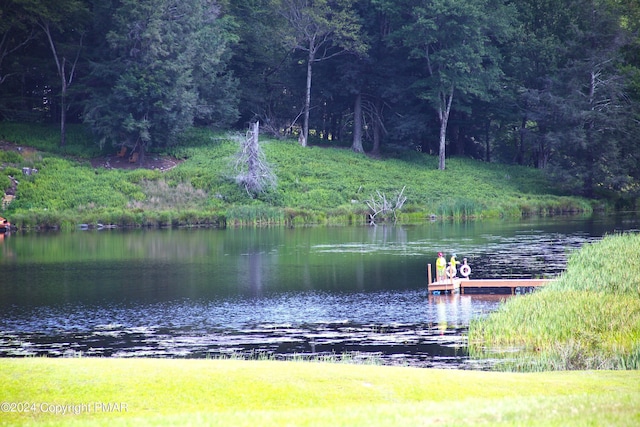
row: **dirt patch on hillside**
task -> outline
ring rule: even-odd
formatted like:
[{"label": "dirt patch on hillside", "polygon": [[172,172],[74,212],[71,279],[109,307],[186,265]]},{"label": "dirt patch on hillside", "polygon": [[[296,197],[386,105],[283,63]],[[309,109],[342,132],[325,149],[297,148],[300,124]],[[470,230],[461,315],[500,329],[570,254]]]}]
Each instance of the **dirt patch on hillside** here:
[{"label": "dirt patch on hillside", "polygon": [[7,151],[15,151],[19,153],[24,157],[30,156],[36,153],[37,151],[36,149],[31,147],[23,146],[4,140],[0,140],[0,150]]},{"label": "dirt patch on hillside", "polygon": [[[167,156],[160,156],[152,153],[145,155],[143,162],[131,162],[129,156],[120,157],[115,153],[112,155],[101,156],[90,160],[91,165],[95,168],[122,169],[136,169],[141,168],[165,171],[172,169],[183,161]],[[0,140],[0,150],[7,151],[15,151],[22,155],[23,158],[33,158],[38,150],[32,147],[19,145],[5,140]]]}]

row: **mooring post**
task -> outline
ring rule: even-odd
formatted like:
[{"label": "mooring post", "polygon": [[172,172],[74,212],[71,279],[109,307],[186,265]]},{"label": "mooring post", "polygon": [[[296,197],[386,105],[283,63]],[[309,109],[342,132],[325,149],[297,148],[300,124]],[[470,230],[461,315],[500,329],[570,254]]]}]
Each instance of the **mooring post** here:
[{"label": "mooring post", "polygon": [[432,264],[428,263],[427,268],[427,275],[428,285],[431,285],[432,283],[432,274],[431,265]]}]

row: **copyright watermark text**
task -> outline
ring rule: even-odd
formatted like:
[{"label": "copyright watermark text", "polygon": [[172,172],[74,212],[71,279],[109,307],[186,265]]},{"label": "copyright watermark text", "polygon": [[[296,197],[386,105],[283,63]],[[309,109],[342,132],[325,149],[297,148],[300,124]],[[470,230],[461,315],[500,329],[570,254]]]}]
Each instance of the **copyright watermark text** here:
[{"label": "copyright watermark text", "polygon": [[35,402],[23,401],[25,402],[0,402],[0,413],[43,413],[59,415],[73,415],[103,413],[115,413],[120,412],[124,413],[128,411],[128,404],[124,402],[95,402],[79,403],[75,404],[71,403]]}]

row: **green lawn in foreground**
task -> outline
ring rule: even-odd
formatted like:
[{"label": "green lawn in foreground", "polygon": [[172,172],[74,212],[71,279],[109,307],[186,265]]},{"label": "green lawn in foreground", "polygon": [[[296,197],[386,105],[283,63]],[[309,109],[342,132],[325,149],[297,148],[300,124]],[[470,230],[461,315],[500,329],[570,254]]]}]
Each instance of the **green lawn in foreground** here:
[{"label": "green lawn in foreground", "polygon": [[[598,426],[640,426],[640,371],[573,371],[524,374],[302,362],[218,360],[118,359],[66,359],[29,358],[25,359],[0,359],[0,402],[35,403],[36,413],[0,412],[0,425],[85,425],[116,426],[123,425],[310,426],[411,426],[430,425],[453,426],[467,425]],[[43,408],[52,411],[55,407],[80,408],[81,414],[59,415],[39,412]],[[108,411],[108,404],[121,403],[120,411]]]}]

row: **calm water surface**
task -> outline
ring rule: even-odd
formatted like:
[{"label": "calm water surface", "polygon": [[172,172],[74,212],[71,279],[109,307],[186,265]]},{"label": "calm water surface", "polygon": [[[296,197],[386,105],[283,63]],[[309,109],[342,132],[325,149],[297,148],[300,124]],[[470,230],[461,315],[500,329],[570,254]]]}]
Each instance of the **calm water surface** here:
[{"label": "calm water surface", "polygon": [[597,241],[606,234],[639,229],[637,217],[598,217],[527,220],[515,222],[437,223],[399,227],[342,227],[205,230],[103,231],[13,234],[0,241],[0,356],[27,356],[184,357],[199,358],[233,354],[245,357],[264,355],[281,358],[333,355],[375,359],[385,364],[408,364],[427,367],[482,368],[482,364],[468,359],[463,335],[471,319],[493,311],[507,295],[429,295],[426,286],[426,265],[435,261],[437,251],[468,258],[474,278],[556,276],[566,267],[567,255],[587,242]]}]

